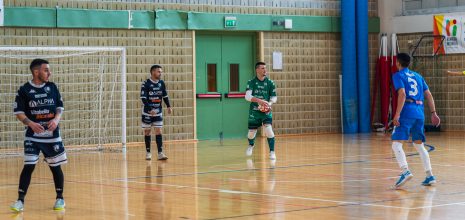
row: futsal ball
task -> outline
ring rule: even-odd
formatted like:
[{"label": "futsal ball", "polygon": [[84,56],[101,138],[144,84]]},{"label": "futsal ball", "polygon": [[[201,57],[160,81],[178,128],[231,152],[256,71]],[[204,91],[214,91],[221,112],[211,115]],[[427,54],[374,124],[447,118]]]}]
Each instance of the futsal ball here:
[{"label": "futsal ball", "polygon": [[261,112],[267,113],[271,111],[271,107],[268,105],[259,105],[258,108]]}]

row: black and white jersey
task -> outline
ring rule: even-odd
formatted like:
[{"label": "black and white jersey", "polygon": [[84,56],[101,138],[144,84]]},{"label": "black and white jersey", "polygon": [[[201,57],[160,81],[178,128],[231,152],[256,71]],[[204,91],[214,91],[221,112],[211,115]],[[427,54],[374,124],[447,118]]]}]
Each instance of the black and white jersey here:
[{"label": "black and white jersey", "polygon": [[[154,81],[149,78],[142,83],[141,90],[141,94],[140,98],[141,98],[143,104],[142,115],[151,116],[162,116],[162,100],[165,100],[165,104],[170,107],[168,102],[166,102],[168,96],[167,93],[164,81],[162,80]],[[156,115],[151,115],[149,112],[153,110],[156,112]]]},{"label": "black and white jersey", "polygon": [[19,88],[18,92],[17,92],[14,104],[14,113],[15,115],[23,113],[32,121],[40,124],[44,127],[45,131],[41,133],[34,133],[30,127],[27,128],[25,136],[26,136],[25,140],[43,143],[53,143],[62,141],[60,134],[59,126],[52,132],[48,131],[47,123],[54,118],[57,110],[58,109],[64,110],[63,103],[60,93],[57,87],[54,83],[50,82],[45,83],[39,86],[34,84],[30,81]]}]

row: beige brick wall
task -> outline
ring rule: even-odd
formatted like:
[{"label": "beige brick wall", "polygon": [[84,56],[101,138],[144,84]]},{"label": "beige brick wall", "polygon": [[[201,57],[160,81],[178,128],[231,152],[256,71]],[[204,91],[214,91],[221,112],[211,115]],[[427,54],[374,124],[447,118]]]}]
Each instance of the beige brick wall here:
[{"label": "beige brick wall", "polygon": [[140,122],[140,85],[149,75],[149,67],[154,64],[161,64],[164,68],[165,73],[163,77],[167,84],[168,91],[175,110],[173,115],[165,119],[165,137],[169,140],[178,140],[193,139],[193,128],[192,69],[192,31],[139,31],[117,30],[51,29],[23,28],[0,28],[0,45],[29,46],[123,46],[127,48],[127,119],[128,142],[142,141]]},{"label": "beige brick wall", "polygon": [[[418,58],[415,63],[415,65],[410,67],[423,75],[428,84],[435,99],[437,113],[441,117],[441,121],[443,130],[454,131],[461,131],[465,130],[465,77],[461,76],[447,76],[446,71],[449,70],[465,70],[465,59],[463,54],[455,54],[453,55],[441,55],[434,58]],[[425,34],[430,35],[433,33],[419,33],[415,34],[403,34],[398,36],[400,48],[404,52],[411,52],[412,45],[407,42],[411,41],[415,44],[420,37]],[[421,44],[422,51],[432,51],[433,47],[428,44]],[[427,123],[430,123],[429,113],[429,109],[425,106],[425,114]]]},{"label": "beige brick wall", "polygon": [[[271,78],[276,82],[279,100],[274,109],[275,133],[282,134],[341,132],[340,94],[339,77],[341,70],[341,42],[339,33],[264,33],[264,46],[265,60],[268,64]],[[370,35],[370,76],[374,75],[375,64],[377,56],[377,35]],[[275,71],[272,65],[272,51],[280,51],[283,55],[283,70]]]},{"label": "beige brick wall", "polygon": [[[164,66],[164,76],[175,111],[173,116],[166,117],[164,133],[167,140],[185,140],[194,138],[192,86],[192,53],[192,31],[116,30],[57,29],[27,28],[0,28],[0,45],[40,46],[123,46],[127,48],[128,122],[127,120],[128,142],[143,141],[140,126],[140,110],[139,91],[141,82],[149,77],[148,68],[153,64],[157,63]],[[341,69],[341,42],[339,33],[288,33],[266,32],[264,36],[264,46],[265,60],[269,65],[271,78],[277,83],[279,100],[274,109],[274,121],[277,134],[289,134],[335,132],[340,132],[341,126],[339,87],[339,76]],[[189,4],[118,3],[97,1],[27,0],[5,0],[5,6],[54,7],[68,7],[81,8],[146,10],[165,9],[186,10],[190,11],[265,14],[311,15],[319,16],[339,16],[339,1],[320,1],[335,6],[330,8],[254,7]],[[378,35],[370,35],[370,56],[371,80],[373,80],[375,64],[378,50]],[[284,67],[283,71],[272,71],[271,56],[274,50],[283,51]],[[370,16],[376,15],[376,0],[369,0]]]}]

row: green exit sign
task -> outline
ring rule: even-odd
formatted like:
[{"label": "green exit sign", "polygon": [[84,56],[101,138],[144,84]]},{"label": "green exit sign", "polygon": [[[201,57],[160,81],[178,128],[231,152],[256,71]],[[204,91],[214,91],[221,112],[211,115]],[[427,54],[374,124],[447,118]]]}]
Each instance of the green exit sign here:
[{"label": "green exit sign", "polygon": [[237,25],[237,21],[236,17],[228,16],[226,17],[225,18],[225,24],[224,22],[225,28],[235,28]]}]

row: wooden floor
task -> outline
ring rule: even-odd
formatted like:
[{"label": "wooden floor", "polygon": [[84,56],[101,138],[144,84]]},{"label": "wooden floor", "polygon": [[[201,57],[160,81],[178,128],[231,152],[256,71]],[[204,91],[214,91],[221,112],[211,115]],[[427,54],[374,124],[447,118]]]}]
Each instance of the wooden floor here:
[{"label": "wooden floor", "polygon": [[287,137],[278,137],[276,143],[277,160],[274,165],[268,158],[266,139],[259,139],[253,157],[245,157],[246,140],[207,141],[203,142],[167,144],[166,151],[169,158],[168,162],[145,161],[144,147],[129,147],[126,154],[119,152],[68,152],[69,163],[64,166],[65,178],[65,198],[67,207],[65,212],[55,212],[51,209],[54,202],[54,188],[50,172],[45,163],[40,163],[34,173],[26,200],[24,213],[16,215],[9,211],[8,207],[17,197],[17,184],[22,165],[22,157],[1,155],[0,163],[0,219],[206,219],[410,219],[465,219],[465,164],[465,135],[461,133],[428,133],[428,141],[434,172],[439,181],[434,187],[424,187],[419,184],[425,176],[419,157],[411,146],[405,150],[409,153],[408,159],[414,178],[401,190],[390,190],[400,171],[392,155],[389,136],[373,134],[367,135],[341,135],[337,134]]}]

